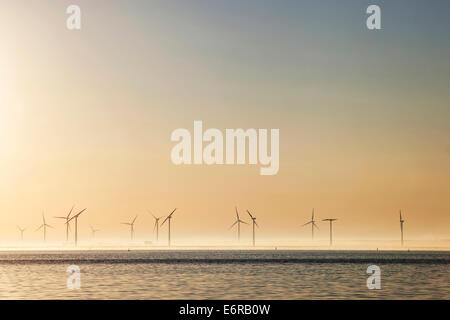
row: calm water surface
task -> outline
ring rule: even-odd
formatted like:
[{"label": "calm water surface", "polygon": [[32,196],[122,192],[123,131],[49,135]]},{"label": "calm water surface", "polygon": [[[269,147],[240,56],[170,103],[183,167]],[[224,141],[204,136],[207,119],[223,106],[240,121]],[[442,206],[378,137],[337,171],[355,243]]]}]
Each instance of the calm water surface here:
[{"label": "calm water surface", "polygon": [[[102,251],[56,252],[0,252],[0,298],[5,299],[450,299],[450,252],[415,252],[279,251]],[[368,290],[366,284],[367,277],[366,268],[375,264],[381,268],[382,290]],[[81,268],[81,290],[69,290],[66,286],[67,277],[66,268],[74,264]]]}]

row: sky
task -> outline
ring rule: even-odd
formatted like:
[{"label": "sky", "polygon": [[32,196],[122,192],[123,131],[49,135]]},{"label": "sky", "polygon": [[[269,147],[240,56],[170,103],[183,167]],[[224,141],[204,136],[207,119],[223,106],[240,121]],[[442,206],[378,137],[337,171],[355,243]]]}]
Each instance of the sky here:
[{"label": "sky", "polygon": [[[79,209],[88,208],[79,225],[81,238],[89,236],[89,224],[102,230],[97,236],[125,240],[129,235],[127,227],[121,224],[139,215],[136,224],[136,238],[152,239],[152,218],[147,209],[158,215],[165,215],[179,207],[172,221],[173,239],[179,243],[190,240],[233,239],[235,232],[227,229],[234,221],[234,207],[238,206],[243,218],[247,208],[258,218],[258,239],[299,241],[310,238],[310,229],[300,227],[309,220],[314,207],[317,219],[336,218],[334,239],[367,239],[396,240],[399,236],[398,210],[404,211],[406,238],[424,241],[450,239],[450,90],[450,26],[448,1],[267,1],[263,0],[197,1],[98,0],[94,1],[3,0],[0,8],[0,241],[18,240],[16,225],[29,228],[25,236],[31,240],[43,237],[35,229],[40,226],[43,212],[54,229],[48,231],[48,239],[56,241],[65,237],[62,222],[51,217],[66,214],[74,204]],[[246,165],[214,166],[175,166],[169,158],[175,143],[170,141],[171,132],[179,127],[193,130],[193,120],[202,120],[204,128],[275,128],[280,130],[280,171],[274,176],[259,176],[259,166]],[[82,14],[82,30],[70,31],[66,28],[66,7],[71,4],[79,4]],[[381,30],[370,31],[366,27],[366,9],[371,3],[381,6]],[[317,238],[327,240],[328,224],[320,222]],[[250,238],[250,229],[243,229],[244,237]]]}]

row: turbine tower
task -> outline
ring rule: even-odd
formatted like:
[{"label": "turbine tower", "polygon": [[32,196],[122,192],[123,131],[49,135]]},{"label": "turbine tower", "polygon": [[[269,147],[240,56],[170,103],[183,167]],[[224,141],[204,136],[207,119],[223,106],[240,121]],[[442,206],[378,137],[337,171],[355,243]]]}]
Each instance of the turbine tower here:
[{"label": "turbine tower", "polygon": [[170,248],[171,244],[171,219],[173,214],[177,209],[176,207],[166,218],[162,223],[161,225],[162,227],[167,220],[168,222],[168,245]]},{"label": "turbine tower", "polygon": [[134,234],[134,224],[138,216],[136,215],[134,219],[133,219],[131,223],[123,223],[121,224],[129,225],[130,227],[131,240],[133,240]]},{"label": "turbine tower", "polygon": [[70,218],[70,216],[74,208],[74,206],[73,205],[68,215],[66,216],[57,216],[53,218],[62,219],[67,220],[65,221],[66,227],[66,241],[68,241],[68,237],[70,228],[70,224],[68,222]]},{"label": "turbine tower", "polygon": [[253,235],[253,247],[255,247],[255,224],[258,228],[259,227],[257,223],[256,222],[256,217],[253,217],[251,213],[250,213],[248,209],[247,212],[251,218],[252,219]]},{"label": "turbine tower", "polygon": [[308,222],[302,225],[303,226],[307,226],[305,225],[311,224],[312,232],[312,240],[314,240],[314,227],[318,229],[319,229],[316,224],[314,218],[314,209],[313,207],[312,213],[312,217],[311,221]]},{"label": "turbine tower", "polygon": [[332,223],[338,219],[333,218],[329,218],[327,219],[323,219],[323,221],[329,221],[330,225],[330,246],[332,246]]},{"label": "turbine tower", "polygon": [[405,245],[404,244],[403,228],[403,223],[404,225],[405,220],[402,219],[402,214],[400,209],[400,221],[401,237],[401,246]]},{"label": "turbine tower", "polygon": [[249,224],[245,222],[240,219],[238,212],[237,207],[235,207],[236,215],[236,220],[231,226],[229,229],[233,228],[237,223],[238,231],[238,241],[240,241],[240,224],[243,223],[248,225]]},{"label": "turbine tower", "polygon": [[50,225],[46,224],[44,213],[43,215],[42,213],[43,223],[38,229],[35,230],[37,231],[41,229],[42,228],[43,228],[44,234],[44,241],[46,241],[46,229],[47,227],[54,228]]},{"label": "turbine tower", "polygon": [[77,246],[77,242],[78,238],[77,233],[78,217],[88,208],[86,208],[82,210],[75,215],[73,216],[68,220],[67,220],[66,224],[69,224],[71,220],[75,219],[75,246]]},{"label": "turbine tower", "polygon": [[17,226],[17,227],[21,233],[21,239],[23,242],[23,234],[26,229],[27,228],[23,228],[23,229],[19,226]]},{"label": "turbine tower", "polygon": [[159,236],[159,220],[163,217],[156,217],[154,214],[149,211],[148,211],[153,217],[155,220],[155,222],[153,231],[154,233],[156,229],[156,239],[158,242]]}]

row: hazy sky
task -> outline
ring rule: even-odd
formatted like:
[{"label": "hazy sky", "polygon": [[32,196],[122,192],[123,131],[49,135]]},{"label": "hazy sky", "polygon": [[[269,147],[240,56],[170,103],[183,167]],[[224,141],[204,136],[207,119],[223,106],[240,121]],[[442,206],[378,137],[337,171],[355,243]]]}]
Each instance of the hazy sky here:
[{"label": "hazy sky", "polygon": [[[162,215],[179,208],[173,221],[174,239],[179,241],[195,237],[234,237],[234,232],[226,229],[233,223],[235,204],[243,212],[248,208],[257,216],[260,227],[257,235],[262,238],[308,239],[311,230],[299,226],[309,219],[313,206],[318,219],[337,217],[335,239],[395,239],[399,237],[398,209],[404,209],[406,237],[416,239],[450,239],[450,1],[444,1],[184,1],[74,0],[68,1],[38,0],[1,0],[0,10],[0,240],[18,238],[17,224],[30,227],[28,238],[40,238],[41,234],[33,231],[40,225],[43,210],[55,229],[49,231],[49,240],[63,238],[64,229],[61,222],[50,217],[66,213],[73,204],[88,210],[80,222],[80,235],[88,235],[90,223],[102,230],[104,236],[128,237],[128,228],[119,223],[131,220],[137,213],[136,236],[143,239],[152,231],[152,219],[146,208]],[[177,128],[192,128],[194,120],[202,120],[205,128],[280,128],[280,170],[276,176],[259,176],[259,166],[174,166],[170,159],[170,133]],[[366,9],[369,4],[379,4],[382,11],[382,30],[370,31],[365,27]],[[65,10],[69,4],[78,4],[82,11],[82,30],[67,31]],[[327,239],[327,225],[321,222],[317,237]]]}]

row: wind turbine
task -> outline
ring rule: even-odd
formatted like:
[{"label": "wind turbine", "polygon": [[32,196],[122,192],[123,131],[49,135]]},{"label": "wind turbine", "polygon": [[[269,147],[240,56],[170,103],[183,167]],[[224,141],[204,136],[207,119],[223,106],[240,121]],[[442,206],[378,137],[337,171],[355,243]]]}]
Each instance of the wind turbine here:
[{"label": "wind turbine", "polygon": [[44,213],[43,215],[42,213],[43,223],[38,229],[35,230],[37,231],[41,229],[42,227],[44,231],[44,241],[46,241],[46,229],[47,227],[54,228],[50,225],[46,224]]},{"label": "wind turbine", "polygon": [[82,210],[75,215],[73,216],[68,220],[67,220],[66,224],[69,224],[71,220],[75,219],[75,246],[77,246],[77,238],[78,240],[77,231],[78,217],[88,208],[86,208]]},{"label": "wind turbine", "polygon": [[233,223],[229,229],[233,228],[237,223],[238,231],[238,241],[240,241],[240,224],[243,223],[248,225],[248,223],[245,223],[247,222],[241,220],[238,213],[237,207],[235,207],[236,214],[236,218],[237,218],[235,222]]},{"label": "wind turbine", "polygon": [[95,229],[91,226],[90,225],[92,236],[92,238],[95,238],[95,233],[101,230],[98,229]]},{"label": "wind turbine", "polygon": [[134,224],[138,216],[136,215],[134,219],[133,219],[131,223],[121,223],[127,225],[129,225],[130,226],[131,240],[133,240],[134,232]]},{"label": "wind turbine", "polygon": [[159,220],[163,217],[157,217],[152,213],[149,211],[148,211],[153,217],[155,220],[154,228],[153,232],[154,232],[156,228],[156,239],[158,242],[159,236]]},{"label": "wind turbine", "polygon": [[256,222],[256,217],[253,217],[249,211],[247,209],[247,212],[251,218],[252,219],[253,233],[253,246],[255,246],[255,224],[258,228],[259,227],[257,223]]},{"label": "wind turbine", "polygon": [[338,219],[333,218],[329,218],[327,219],[323,219],[323,221],[329,221],[330,223],[330,246],[332,246],[332,223]]},{"label": "wind turbine", "polygon": [[313,207],[312,213],[312,217],[311,221],[308,222],[302,225],[303,226],[307,226],[305,225],[311,224],[312,232],[312,240],[314,240],[314,228],[315,226],[318,230],[319,229],[316,224],[314,218],[314,209]]},{"label": "wind turbine", "polygon": [[168,245],[170,248],[171,244],[171,219],[173,214],[177,209],[176,207],[166,218],[162,223],[161,225],[162,227],[167,220],[168,222]]},{"label": "wind turbine", "polygon": [[53,218],[61,219],[65,219],[66,221],[65,220],[66,228],[66,241],[68,241],[68,236],[70,228],[70,224],[68,222],[70,218],[70,216],[74,208],[74,206],[73,205],[68,215],[66,216],[57,216]]},{"label": "wind turbine", "polygon": [[402,214],[400,209],[400,221],[401,237],[401,243],[402,247],[404,243],[403,230],[403,225],[405,221],[405,220],[402,219]]},{"label": "wind turbine", "polygon": [[23,242],[23,234],[26,229],[27,228],[23,228],[23,229],[19,226],[17,226],[17,227],[21,233],[21,239]]}]

